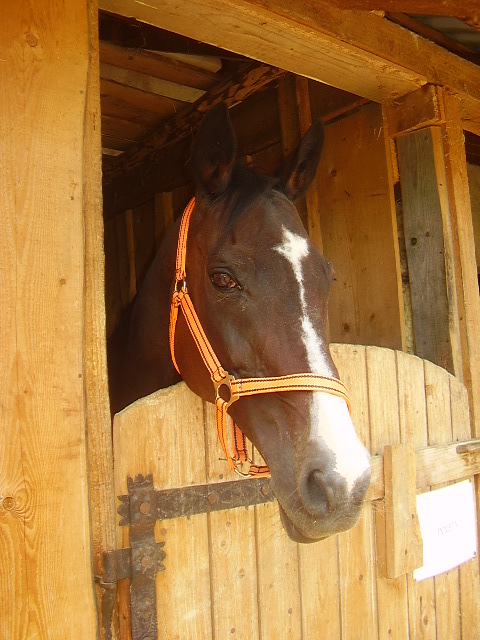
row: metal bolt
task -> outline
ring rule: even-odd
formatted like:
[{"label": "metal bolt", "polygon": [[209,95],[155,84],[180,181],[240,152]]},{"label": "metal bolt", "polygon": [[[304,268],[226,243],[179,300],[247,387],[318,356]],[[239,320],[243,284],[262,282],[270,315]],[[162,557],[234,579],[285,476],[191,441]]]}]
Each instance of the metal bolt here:
[{"label": "metal bolt", "polygon": [[151,556],[146,555],[142,557],[141,562],[142,567],[145,569],[149,568],[152,564],[153,560],[152,560]]},{"label": "metal bolt", "polygon": [[210,504],[211,505],[215,504],[218,500],[218,495],[214,492],[213,492],[208,495],[208,501]]},{"label": "metal bolt", "polygon": [[140,504],[139,510],[143,515],[147,515],[150,511],[151,506],[149,502],[148,502],[145,501]]},{"label": "metal bolt", "polygon": [[261,488],[261,493],[266,497],[269,495],[270,491],[269,485],[267,484],[263,484]]}]

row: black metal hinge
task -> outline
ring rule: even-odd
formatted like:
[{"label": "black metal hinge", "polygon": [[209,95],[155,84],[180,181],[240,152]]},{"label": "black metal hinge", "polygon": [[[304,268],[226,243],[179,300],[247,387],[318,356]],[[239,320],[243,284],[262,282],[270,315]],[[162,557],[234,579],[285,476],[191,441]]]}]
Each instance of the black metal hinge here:
[{"label": "black metal hinge", "polygon": [[157,519],[157,496],[153,486],[153,477],[138,475],[135,479],[127,478],[128,490],[127,502],[122,498],[122,502],[128,506],[129,537],[130,547],[112,551],[107,551],[103,553],[104,568],[103,577],[96,582],[105,589],[102,600],[102,620],[106,640],[110,640],[112,636],[112,619],[116,596],[116,585],[118,581],[127,578],[131,580],[130,593],[132,640],[147,640],[157,638],[156,589],[156,575],[165,568],[162,563],[166,556],[163,548],[164,542],[156,542],[154,534],[155,523]]},{"label": "black metal hinge", "polygon": [[118,496],[121,503],[117,510],[122,517],[119,525],[124,526],[129,525],[129,539],[130,547],[103,553],[104,568],[102,578],[97,578],[97,583],[105,589],[102,600],[102,623],[105,630],[105,640],[111,640],[113,611],[116,599],[116,586],[118,581],[127,578],[131,580],[130,593],[132,640],[147,640],[157,638],[156,577],[157,573],[164,570],[163,561],[167,555],[163,549],[164,542],[155,542],[154,530],[156,521],[240,507],[247,507],[272,501],[274,497],[268,478],[260,478],[190,486],[166,490],[154,490],[153,478],[151,474],[145,477],[141,475],[127,479],[128,495]]}]

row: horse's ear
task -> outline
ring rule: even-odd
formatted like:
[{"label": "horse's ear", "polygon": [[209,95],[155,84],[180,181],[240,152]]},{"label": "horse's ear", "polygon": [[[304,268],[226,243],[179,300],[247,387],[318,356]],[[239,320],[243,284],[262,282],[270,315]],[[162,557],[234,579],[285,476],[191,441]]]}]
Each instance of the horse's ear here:
[{"label": "horse's ear", "polygon": [[203,120],[195,141],[192,158],[192,167],[196,184],[210,195],[215,196],[222,194],[228,186],[236,156],[236,138],[225,103],[220,103],[208,112]]},{"label": "horse's ear", "polygon": [[292,201],[304,196],[308,190],[315,176],[323,147],[324,137],[324,129],[321,119],[315,120],[295,151],[289,156],[285,160],[276,172],[276,175],[280,180],[286,194]]}]

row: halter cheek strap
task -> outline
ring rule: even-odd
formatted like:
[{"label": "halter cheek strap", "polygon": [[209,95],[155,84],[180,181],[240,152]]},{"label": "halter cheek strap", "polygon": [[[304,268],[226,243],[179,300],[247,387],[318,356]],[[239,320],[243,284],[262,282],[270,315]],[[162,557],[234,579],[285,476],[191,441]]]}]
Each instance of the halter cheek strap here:
[{"label": "halter cheek strap", "polygon": [[[248,457],[245,435],[232,420],[232,436],[233,454],[229,450],[227,428],[227,412],[231,404],[240,398],[259,394],[292,391],[322,391],[345,399],[350,412],[350,402],[345,388],[339,379],[312,373],[303,373],[274,377],[237,379],[224,370],[217,357],[214,350],[205,334],[188,292],[186,280],[186,251],[189,223],[195,204],[194,197],[186,207],[181,222],[177,247],[175,285],[171,305],[169,334],[171,357],[176,370],[181,375],[175,356],[175,332],[179,309],[181,310],[198,350],[209,373],[215,390],[216,425],[219,439],[231,469],[243,476],[260,476],[269,475],[269,467],[262,465],[254,465]],[[238,465],[249,462],[250,466],[247,474],[239,470]]]}]

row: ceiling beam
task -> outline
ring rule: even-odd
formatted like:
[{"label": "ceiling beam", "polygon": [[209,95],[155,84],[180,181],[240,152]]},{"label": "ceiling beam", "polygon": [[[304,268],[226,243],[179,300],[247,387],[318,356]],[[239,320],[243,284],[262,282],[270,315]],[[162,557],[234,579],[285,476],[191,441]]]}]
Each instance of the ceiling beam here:
[{"label": "ceiling beam", "polygon": [[[267,7],[259,0],[189,0],[187,9],[185,4],[170,0],[151,0],[141,3],[134,0],[100,0],[99,5],[101,9],[128,17],[204,42],[288,71],[316,80],[378,102],[389,100],[413,91],[426,83],[423,73],[411,70],[393,60],[387,62],[381,54],[381,47],[375,52],[338,39],[335,33],[331,33],[328,25],[330,8],[322,3],[313,3],[308,0],[270,0]],[[327,29],[323,24],[327,17]]]},{"label": "ceiling beam", "polygon": [[99,0],[100,8],[115,13],[136,18],[141,21],[235,52],[379,102],[389,102],[428,83],[445,86],[458,96],[462,102],[464,117],[480,120],[480,68],[378,15],[364,11],[345,11],[319,1],[313,3],[309,0],[269,0],[268,5],[262,0],[189,0],[187,12],[184,4],[171,0],[151,0],[147,3],[140,3],[133,0]]}]

